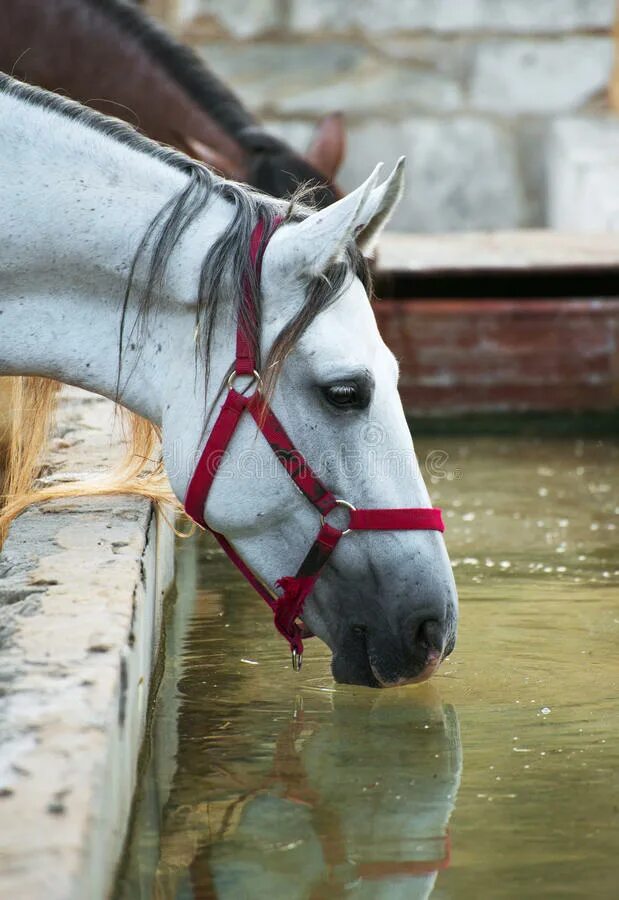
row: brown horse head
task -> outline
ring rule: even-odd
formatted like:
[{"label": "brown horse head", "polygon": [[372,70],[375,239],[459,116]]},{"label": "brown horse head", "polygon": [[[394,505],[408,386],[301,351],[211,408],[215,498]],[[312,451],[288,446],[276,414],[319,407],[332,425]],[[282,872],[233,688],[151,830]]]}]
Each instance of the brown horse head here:
[{"label": "brown horse head", "polygon": [[249,183],[266,193],[282,197],[291,195],[300,184],[309,184],[313,189],[313,200],[319,206],[327,206],[343,195],[335,183],[335,178],[344,158],[346,146],[346,136],[343,114],[333,113],[321,119],[317,126],[305,156],[296,153],[287,143],[268,133],[258,125],[245,128],[237,138],[244,151],[244,159],[240,162],[194,138],[185,138],[190,153],[226,177]]}]

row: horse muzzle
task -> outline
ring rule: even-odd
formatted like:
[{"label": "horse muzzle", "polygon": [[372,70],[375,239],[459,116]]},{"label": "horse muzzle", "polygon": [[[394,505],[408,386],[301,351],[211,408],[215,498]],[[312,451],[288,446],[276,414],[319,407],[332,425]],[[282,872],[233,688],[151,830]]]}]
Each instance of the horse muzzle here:
[{"label": "horse muzzle", "polygon": [[398,640],[392,635],[373,635],[371,631],[361,626],[353,626],[342,645],[334,650],[332,664],[333,677],[339,683],[385,688],[420,683],[428,680],[437,672],[444,658],[451,653],[455,645],[454,628],[451,623],[441,623],[434,619],[423,619],[406,640]]}]

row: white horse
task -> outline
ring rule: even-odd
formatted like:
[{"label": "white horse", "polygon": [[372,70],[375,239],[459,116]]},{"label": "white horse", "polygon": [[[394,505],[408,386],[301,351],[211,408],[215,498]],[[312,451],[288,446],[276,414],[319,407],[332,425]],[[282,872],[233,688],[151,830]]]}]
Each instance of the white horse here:
[{"label": "white horse", "polygon": [[[367,270],[361,253],[372,245],[400,196],[401,165],[380,185],[377,171],[357,190],[325,211],[309,212],[220,179],[181,154],[147,141],[129,127],[61,98],[0,77],[0,375],[39,376],[82,387],[117,401],[160,428],[164,463],[174,494],[183,502],[202,448],[215,422],[234,351],[237,314],[248,289],[258,305],[260,332],[256,354],[277,416],[306,459],[338,498],[363,507],[430,507],[430,500],[415,461],[411,438],[397,392],[397,363],[379,336],[367,293]],[[332,649],[334,677],[339,681],[382,686],[427,678],[453,646],[457,619],[455,586],[442,535],[436,531],[355,532],[340,541],[304,607],[303,622]],[[224,535],[261,583],[271,587],[298,567],[316,534],[318,515],[289,478],[249,415],[242,417],[203,508],[207,525]],[[265,247],[259,284],[248,266],[249,243],[260,220],[269,234],[279,217],[285,218]],[[328,521],[344,528],[338,508]]]}]

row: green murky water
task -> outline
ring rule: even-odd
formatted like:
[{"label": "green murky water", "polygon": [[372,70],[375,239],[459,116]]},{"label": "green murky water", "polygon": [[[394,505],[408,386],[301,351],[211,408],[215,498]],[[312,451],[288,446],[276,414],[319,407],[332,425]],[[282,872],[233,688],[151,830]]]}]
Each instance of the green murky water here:
[{"label": "green murky water", "polygon": [[429,450],[445,450],[449,457],[432,456],[434,502],[446,510],[449,547],[462,600],[458,648],[430,685],[379,691],[333,685],[326,649],[310,642],[303,672],[296,676],[260,602],[231,571],[227,562],[206,542],[184,542],[179,551],[179,602],[169,635],[168,662],[152,724],[150,758],[140,787],[134,824],[117,899],[327,900],[342,897],[366,900],[517,898],[617,898],[619,889],[619,442],[439,439],[417,446],[422,465]]}]

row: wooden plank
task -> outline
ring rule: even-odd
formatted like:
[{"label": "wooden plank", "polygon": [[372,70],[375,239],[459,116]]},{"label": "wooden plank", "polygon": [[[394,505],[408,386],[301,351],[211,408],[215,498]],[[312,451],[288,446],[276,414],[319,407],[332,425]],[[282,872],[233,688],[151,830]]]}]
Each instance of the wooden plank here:
[{"label": "wooden plank", "polygon": [[431,235],[413,235],[404,233],[388,232],[382,237],[377,254],[377,274],[396,273],[449,273],[478,271],[482,274],[509,270],[534,272],[538,270],[546,272],[553,269],[565,271],[570,269],[619,270],[619,234],[573,234],[542,230],[521,230],[489,233],[466,233]]},{"label": "wooden plank", "polygon": [[376,304],[375,311],[383,338],[400,362],[400,391],[405,410],[409,416],[455,416],[472,413],[608,411],[619,409],[619,300],[593,301],[540,300],[523,303],[518,300],[479,301],[472,299],[439,303],[428,301],[385,300]]}]

